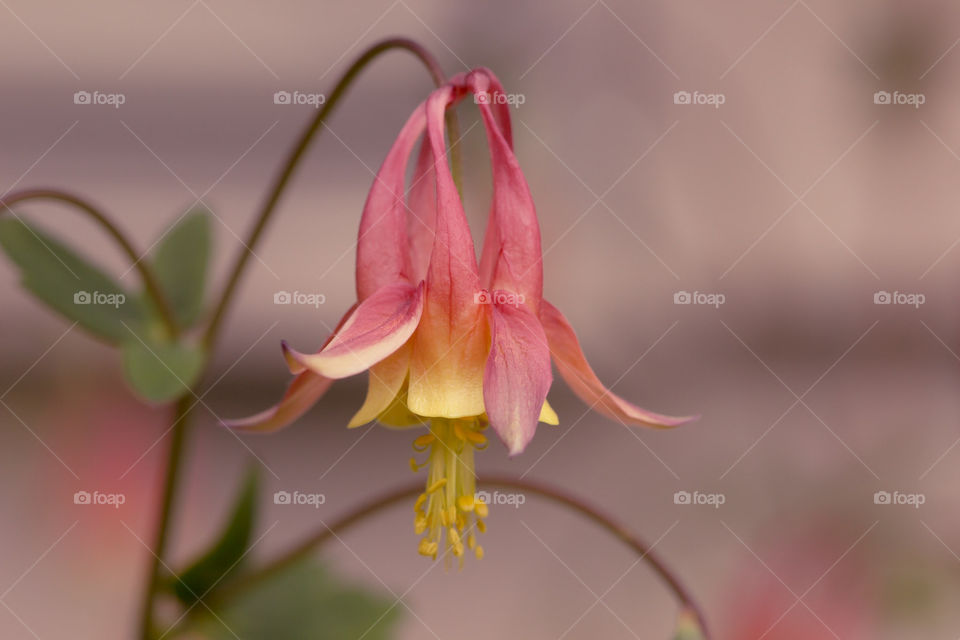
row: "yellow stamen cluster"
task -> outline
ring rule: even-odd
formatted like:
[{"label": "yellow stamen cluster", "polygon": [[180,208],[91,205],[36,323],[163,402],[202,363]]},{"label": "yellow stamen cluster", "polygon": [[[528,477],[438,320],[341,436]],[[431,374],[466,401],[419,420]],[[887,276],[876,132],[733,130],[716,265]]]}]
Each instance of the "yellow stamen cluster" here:
[{"label": "yellow stamen cluster", "polygon": [[436,559],[441,545],[445,545],[444,556],[448,551],[462,562],[466,549],[472,550],[478,559],[483,557],[483,549],[477,542],[475,529],[481,533],[485,531],[484,519],[488,514],[488,505],[476,498],[474,463],[474,450],[486,448],[487,440],[482,431],[487,426],[476,419],[452,419],[432,418],[429,432],[415,439],[413,446],[416,452],[428,452],[426,461],[419,464],[415,458],[410,459],[411,469],[416,472],[425,466],[429,467],[425,492],[416,500],[414,525],[417,535],[424,535],[418,546],[419,554]]}]

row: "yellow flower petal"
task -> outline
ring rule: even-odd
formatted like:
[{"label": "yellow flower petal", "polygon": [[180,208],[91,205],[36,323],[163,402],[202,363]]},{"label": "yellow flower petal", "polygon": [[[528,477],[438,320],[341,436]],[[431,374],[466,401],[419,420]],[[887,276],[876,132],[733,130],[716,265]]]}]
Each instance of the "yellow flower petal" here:
[{"label": "yellow flower petal", "polygon": [[559,420],[558,416],[545,398],[538,420],[544,423],[555,426],[559,424]]}]

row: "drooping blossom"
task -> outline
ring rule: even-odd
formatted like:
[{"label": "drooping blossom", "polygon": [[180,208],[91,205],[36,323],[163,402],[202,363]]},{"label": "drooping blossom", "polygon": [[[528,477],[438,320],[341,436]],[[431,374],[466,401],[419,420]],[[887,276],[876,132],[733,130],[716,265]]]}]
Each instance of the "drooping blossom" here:
[{"label": "drooping blossom", "polygon": [[[455,76],[414,109],[387,155],[370,190],[360,223],[356,267],[357,301],[318,352],[306,355],[283,344],[285,358],[295,378],[279,404],[251,418],[228,423],[248,431],[272,431],[297,419],[323,395],[334,380],[369,371],[367,399],[348,425],[355,428],[373,421],[395,428],[419,427],[427,430],[413,441],[415,450],[426,455],[423,464],[411,458],[412,469],[429,468],[425,491],[416,502],[415,530],[423,536],[418,551],[435,559],[442,545],[458,558],[469,548],[482,557],[474,529],[483,533],[489,506],[475,497],[474,450],[486,448],[489,425],[513,456],[522,452],[532,438],[539,422],[557,425],[559,419],[545,398],[552,382],[551,357],[564,381],[593,409],[625,424],[668,428],[690,420],[651,413],[615,395],[602,384],[585,359],[575,333],[563,315],[542,297],[543,278],[540,230],[530,191],[513,150],[509,106],[499,80],[483,68]],[[446,110],[472,95],[482,118],[491,159],[493,186],[492,204],[479,264],[459,193],[448,165],[444,123]],[[422,139],[409,188],[405,185],[408,165],[418,140]]]}]

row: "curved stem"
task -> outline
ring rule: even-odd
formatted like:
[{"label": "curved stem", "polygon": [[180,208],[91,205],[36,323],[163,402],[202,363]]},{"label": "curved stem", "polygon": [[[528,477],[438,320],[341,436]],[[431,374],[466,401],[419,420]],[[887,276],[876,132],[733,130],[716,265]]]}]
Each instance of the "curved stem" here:
[{"label": "curved stem", "polygon": [[162,291],[149,265],[135,249],[130,241],[108,217],[93,205],[77,196],[62,191],[51,189],[31,189],[15,192],[0,200],[0,208],[12,211],[11,207],[15,204],[30,200],[54,200],[74,206],[91,217],[111,236],[130,259],[134,268],[138,270],[147,293],[155,305],[168,332],[173,338],[178,335],[179,329],[168,300]]},{"label": "curved stem", "polygon": [[[445,82],[443,71],[429,52],[416,42],[401,37],[382,41],[367,49],[348,69],[338,81],[328,99],[312,121],[307,126],[294,146],[283,168],[277,176],[242,251],[238,256],[203,337],[203,344],[208,352],[212,350],[227,309],[246,265],[285,189],[310,144],[327,118],[361,70],[371,61],[383,52],[393,49],[404,49],[412,53],[423,62],[438,86]],[[154,556],[145,588],[141,616],[141,638],[151,640],[154,630],[154,599],[159,585],[176,496],[187,428],[187,415],[191,408],[186,395],[177,402],[172,438],[168,458],[153,551]],[[70,201],[86,209],[105,224],[106,220],[95,210],[72,198]],[[448,119],[451,137],[456,134],[456,118],[451,114]],[[154,282],[148,268],[134,260],[145,275],[145,281]],[[456,168],[459,163],[455,154],[451,161]],[[165,306],[158,298],[158,306]]]},{"label": "curved stem", "polygon": [[160,503],[159,515],[152,548],[152,558],[148,578],[144,588],[141,616],[140,637],[144,640],[151,640],[154,636],[153,622],[154,606],[154,598],[160,579],[161,571],[164,565],[162,559],[166,551],[171,518],[182,464],[188,414],[192,406],[189,395],[185,395],[176,404],[170,445],[165,473],[165,480]]},{"label": "curved stem", "polygon": [[700,628],[704,640],[710,639],[705,616],[701,608],[681,581],[652,548],[632,533],[624,526],[577,497],[542,484],[497,476],[481,478],[480,483],[534,493],[564,505],[587,517],[635,551],[660,577],[667,585],[683,608],[694,616]]},{"label": "curved stem", "polygon": [[[683,608],[695,617],[705,640],[710,638],[702,610],[676,575],[650,546],[628,531],[624,526],[577,497],[544,484],[499,476],[488,476],[477,479],[480,485],[503,487],[539,495],[569,508],[585,516],[628,546],[655,571],[674,595]],[[424,485],[420,482],[391,492],[362,505],[311,536],[259,569],[238,578],[218,591],[214,602],[221,603],[227,601],[305,558],[323,543],[385,508],[405,501],[421,493]]]},{"label": "curved stem", "polygon": [[[309,146],[328,117],[357,76],[374,58],[387,51],[394,49],[406,50],[416,56],[427,68],[435,84],[440,87],[445,81],[445,76],[437,61],[424,47],[412,40],[404,38],[391,38],[376,43],[366,50],[344,73],[313,120],[307,125],[291,152],[283,168],[277,176],[251,232],[236,260],[218,304],[212,316],[204,336],[204,343],[208,350],[212,347],[245,267],[288,183]],[[447,121],[453,132],[456,127],[452,114]],[[459,163],[455,154],[452,161],[456,167]]]}]

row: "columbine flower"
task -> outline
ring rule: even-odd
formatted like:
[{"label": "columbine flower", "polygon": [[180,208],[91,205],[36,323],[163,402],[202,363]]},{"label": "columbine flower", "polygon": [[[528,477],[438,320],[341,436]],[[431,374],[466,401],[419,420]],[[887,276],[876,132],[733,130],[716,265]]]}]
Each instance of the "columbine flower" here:
[{"label": "columbine flower", "polygon": [[[415,438],[413,448],[427,457],[422,464],[411,458],[411,468],[429,467],[426,489],[416,502],[415,530],[422,537],[419,553],[435,558],[441,546],[461,558],[468,547],[481,557],[474,530],[484,532],[488,506],[475,497],[474,450],[486,448],[488,424],[513,455],[521,453],[533,437],[538,421],[556,425],[559,419],[545,399],[552,381],[551,354],[562,377],[583,400],[602,413],[624,423],[667,428],[689,420],[651,413],[618,397],[603,386],[586,361],[572,328],[557,309],[542,299],[542,257],[539,227],[530,192],[512,149],[509,105],[496,97],[504,91],[491,71],[479,69],[455,77],[414,110],[387,156],[368,195],[360,224],[356,271],[358,300],[317,354],[302,354],[283,344],[284,355],[295,378],[280,403],[265,412],[229,425],[251,431],[271,431],[294,421],[316,402],[334,380],[370,371],[366,401],[348,425],[355,428],[375,420],[390,427],[426,426],[428,432]],[[493,183],[492,205],[479,267],[463,206],[447,164],[444,111],[469,94],[476,96],[490,149]],[[409,190],[404,199],[408,161],[421,134],[423,138]]]}]

